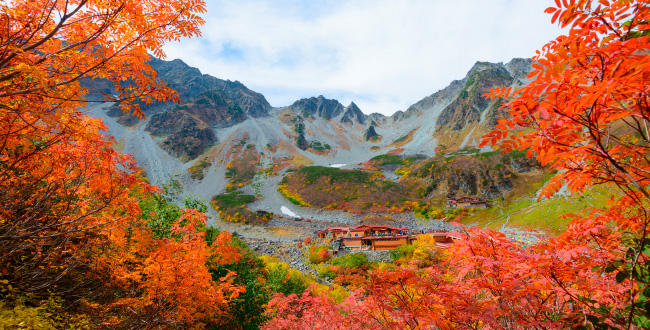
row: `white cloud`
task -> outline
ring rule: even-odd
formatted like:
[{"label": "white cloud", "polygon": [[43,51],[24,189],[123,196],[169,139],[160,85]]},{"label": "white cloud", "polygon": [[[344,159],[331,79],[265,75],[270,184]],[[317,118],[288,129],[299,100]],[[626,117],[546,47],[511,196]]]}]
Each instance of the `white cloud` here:
[{"label": "white cloud", "polygon": [[515,57],[531,57],[537,49],[561,32],[542,11],[553,1],[475,0],[441,1],[437,0],[405,1],[356,0],[352,1],[263,1],[259,0],[219,1],[208,0],[208,12],[205,16],[206,24],[202,29],[204,37],[170,44],[164,47],[169,59],[179,58],[207,73],[222,79],[239,80],[250,88],[265,95],[273,106],[285,106],[300,98],[321,95],[337,99],[346,105],[354,100],[365,113],[376,112],[390,114],[397,110],[403,110],[420,99],[446,86],[454,79],[461,79],[476,61],[506,62]]}]

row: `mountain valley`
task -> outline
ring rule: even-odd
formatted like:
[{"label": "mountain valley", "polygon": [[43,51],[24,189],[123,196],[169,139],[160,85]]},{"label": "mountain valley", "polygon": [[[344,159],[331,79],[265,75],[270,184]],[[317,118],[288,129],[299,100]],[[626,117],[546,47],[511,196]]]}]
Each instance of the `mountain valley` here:
[{"label": "mountain valley", "polygon": [[[151,182],[160,185],[175,182],[179,184],[183,195],[192,195],[214,206],[209,212],[218,226],[237,231],[247,236],[290,240],[307,235],[320,226],[318,222],[351,224],[362,222],[385,223],[401,222],[416,228],[447,227],[450,219],[463,222],[462,218],[443,209],[447,196],[471,196],[493,201],[492,205],[499,208],[516,200],[534,200],[538,196],[526,186],[540,187],[552,174],[522,152],[504,155],[487,147],[479,148],[481,136],[493,129],[499,119],[507,115],[499,108],[505,99],[487,100],[482,96],[492,88],[506,86],[522,86],[531,67],[531,60],[515,59],[505,64],[477,62],[463,79],[451,82],[447,87],[390,116],[377,113],[366,114],[353,102],[346,106],[335,100],[321,96],[301,99],[288,106],[274,107],[260,94],[249,89],[240,82],[225,81],[202,73],[179,60],[165,61],[152,58],[150,64],[167,84],[178,91],[181,103],[155,103],[141,106],[147,118],[141,120],[129,114],[123,114],[117,104],[102,104],[88,108],[88,114],[104,119],[116,141],[115,148],[122,152],[132,154]],[[280,219],[292,219],[282,207],[303,218],[313,220],[303,231],[287,229],[302,227]],[[110,89],[100,81],[84,81],[94,98]],[[546,229],[533,224],[520,229]]]}]

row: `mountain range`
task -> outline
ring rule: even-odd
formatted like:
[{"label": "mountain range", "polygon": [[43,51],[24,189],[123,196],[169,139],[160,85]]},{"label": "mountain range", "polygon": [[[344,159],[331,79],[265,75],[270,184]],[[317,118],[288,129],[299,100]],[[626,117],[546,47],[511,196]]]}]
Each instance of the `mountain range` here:
[{"label": "mountain range", "polygon": [[[288,201],[276,191],[281,179],[292,171],[306,165],[334,167],[344,170],[361,169],[373,156],[398,155],[403,159],[429,159],[438,155],[474,155],[492,151],[488,148],[478,149],[481,136],[493,128],[506,113],[498,108],[506,101],[502,99],[489,100],[482,96],[492,88],[524,85],[531,68],[531,60],[516,58],[507,63],[477,62],[463,79],[453,81],[446,87],[424,98],[402,111],[387,116],[377,113],[366,114],[353,102],[346,106],[335,100],[320,96],[301,99],[288,106],[273,108],[262,94],[252,91],[239,81],[223,80],[207,75],[179,60],[168,61],[152,58],[150,64],[161,79],[178,92],[181,103],[155,103],[141,107],[147,119],[141,120],[129,114],[123,114],[117,104],[103,104],[88,108],[89,115],[103,118],[116,140],[116,149],[133,155],[152,183],[161,184],[174,180],[181,184],[185,193],[192,193],[207,200],[226,192],[237,191],[258,197],[250,208],[274,211]],[[462,193],[487,198],[494,198],[505,195],[513,186],[505,181],[496,185],[485,177],[497,177],[484,165],[484,174],[477,175],[475,166],[460,168],[443,178],[425,179],[448,188],[437,192],[437,196]],[[101,81],[83,81],[90,91],[89,98],[99,98],[102,93],[111,93],[109,86]],[[536,165],[507,164],[507,172],[498,176],[524,172]],[[400,181],[393,168],[382,169],[385,180]],[[429,187],[426,197],[431,198],[436,190]],[[455,182],[443,185],[438,183],[446,180]],[[460,175],[464,170],[469,175]]]}]

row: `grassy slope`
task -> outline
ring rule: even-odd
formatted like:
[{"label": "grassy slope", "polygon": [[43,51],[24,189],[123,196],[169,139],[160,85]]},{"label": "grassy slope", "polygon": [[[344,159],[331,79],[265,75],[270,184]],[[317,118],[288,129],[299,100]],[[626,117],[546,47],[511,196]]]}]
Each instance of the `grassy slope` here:
[{"label": "grassy slope", "polygon": [[514,191],[503,200],[493,201],[488,209],[475,211],[461,220],[462,224],[473,224],[497,230],[505,226],[520,229],[545,231],[552,235],[558,234],[565,231],[570,220],[560,216],[572,213],[579,214],[584,210],[591,207],[600,207],[606,205],[612,194],[612,190],[605,187],[595,187],[581,195],[571,196],[558,195],[548,199],[537,201],[536,191],[549,179],[552,174],[532,175],[527,178],[521,178],[521,180],[528,180],[528,182],[518,182]]}]

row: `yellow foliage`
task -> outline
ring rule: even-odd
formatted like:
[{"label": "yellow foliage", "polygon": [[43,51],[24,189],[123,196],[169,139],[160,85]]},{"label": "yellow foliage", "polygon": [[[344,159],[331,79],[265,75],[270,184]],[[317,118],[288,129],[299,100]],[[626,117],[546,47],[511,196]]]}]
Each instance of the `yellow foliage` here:
[{"label": "yellow foliage", "polygon": [[393,269],[395,267],[391,264],[383,262],[380,262],[376,264],[375,269],[379,271],[384,271],[389,269]]},{"label": "yellow foliage", "polygon": [[418,238],[416,242],[419,247],[428,248],[426,249],[432,250],[435,248],[436,244],[435,238],[432,236],[428,234],[423,234],[418,236]]},{"label": "yellow foliage", "polygon": [[325,295],[329,296],[329,297],[333,298],[336,303],[341,303],[349,296],[349,292],[343,287],[337,284],[330,286],[322,284],[315,284],[310,287],[313,293],[320,296]]},{"label": "yellow foliage", "polygon": [[423,266],[424,265],[429,264],[431,260],[430,254],[428,249],[425,247],[417,246],[413,252],[412,259],[421,262]]},{"label": "yellow foliage", "polygon": [[402,176],[408,175],[410,173],[409,169],[404,167],[399,167],[401,168],[397,168],[394,172],[396,174]]},{"label": "yellow foliage", "polygon": [[41,300],[36,303],[30,295],[20,294],[6,281],[0,281],[0,294],[3,298],[0,302],[0,329],[41,329],[46,330],[53,329],[89,329],[88,320],[84,315],[69,315],[59,312],[60,304],[56,299],[52,297],[47,300]]},{"label": "yellow foliage", "polygon": [[283,269],[287,271],[287,280],[293,278],[297,278],[305,283],[312,284],[316,283],[313,278],[308,277],[303,274],[299,271],[295,269],[290,267],[290,265],[277,259],[275,256],[267,256],[263,255],[259,257],[263,260],[266,269],[268,270],[279,269],[277,268]]},{"label": "yellow foliage", "polygon": [[237,223],[241,222],[245,222],[245,218],[238,212],[232,214],[222,210],[218,210],[220,218],[222,219],[222,221]]},{"label": "yellow foliage", "polygon": [[283,196],[293,203],[302,206],[310,207],[311,205],[307,202],[302,199],[302,197],[296,194],[291,193],[284,185],[280,185],[277,189]]}]

